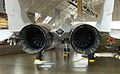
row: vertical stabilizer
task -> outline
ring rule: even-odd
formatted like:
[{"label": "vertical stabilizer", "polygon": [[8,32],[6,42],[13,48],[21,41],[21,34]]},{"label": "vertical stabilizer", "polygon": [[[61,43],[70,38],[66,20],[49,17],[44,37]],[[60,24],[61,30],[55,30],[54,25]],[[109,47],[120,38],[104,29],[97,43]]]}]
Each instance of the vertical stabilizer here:
[{"label": "vertical stabilizer", "polygon": [[5,0],[5,4],[6,12],[8,16],[8,26],[10,31],[14,32],[15,31],[19,31],[25,26],[31,23],[31,22],[27,16],[25,12],[24,6],[23,5],[22,0]]},{"label": "vertical stabilizer", "polygon": [[99,31],[106,32],[110,32],[111,30],[111,28],[112,16],[114,5],[114,1],[116,0],[104,0],[104,4],[102,9],[101,12],[100,20],[97,22],[96,26]]}]

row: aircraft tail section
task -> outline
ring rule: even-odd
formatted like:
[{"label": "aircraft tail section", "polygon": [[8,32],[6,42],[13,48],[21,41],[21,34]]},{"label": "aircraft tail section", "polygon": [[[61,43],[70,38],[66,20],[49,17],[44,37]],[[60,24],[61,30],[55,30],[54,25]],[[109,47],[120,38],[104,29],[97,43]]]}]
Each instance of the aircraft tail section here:
[{"label": "aircraft tail section", "polygon": [[25,12],[24,6],[23,5],[22,0],[5,0],[5,4],[6,12],[8,16],[8,26],[10,31],[12,32],[16,31],[20,31],[23,27],[29,24],[31,24],[31,22],[27,16]]},{"label": "aircraft tail section", "polygon": [[104,0],[104,4],[101,12],[101,16],[99,21],[97,22],[96,26],[99,31],[104,32],[110,32],[111,30],[111,28],[112,16],[114,5],[114,1],[116,0]]}]

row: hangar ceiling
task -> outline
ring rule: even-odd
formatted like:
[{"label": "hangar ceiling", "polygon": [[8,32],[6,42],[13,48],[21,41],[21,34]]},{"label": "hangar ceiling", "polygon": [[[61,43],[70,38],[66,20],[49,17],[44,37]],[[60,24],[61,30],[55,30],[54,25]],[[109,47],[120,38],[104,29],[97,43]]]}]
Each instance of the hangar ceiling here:
[{"label": "hangar ceiling", "polygon": [[[47,16],[54,17],[55,9],[56,7],[59,11],[60,9],[60,20],[64,20],[66,17],[70,17],[71,14],[75,16],[73,17],[76,18],[77,16],[77,7],[74,5],[77,5],[77,0],[22,0],[26,11],[28,12],[35,13],[39,13],[41,15],[39,21],[37,22],[40,22],[44,20]],[[98,19],[100,15],[100,11],[102,7],[102,5],[104,1],[105,0],[82,0],[83,9],[82,18],[83,16],[82,20],[85,21],[97,21],[97,19]],[[120,16],[119,18],[120,13],[120,9],[119,11],[120,5],[120,0],[115,0],[115,5],[113,15],[113,20],[116,21],[120,21]],[[86,11],[88,10],[84,8],[88,8],[90,11]],[[91,10],[93,12],[91,15]],[[53,17],[52,20],[55,20]],[[70,3],[71,1],[72,3],[72,4]],[[54,22],[50,23],[53,24],[53,23]],[[97,14],[97,18],[96,16]]]},{"label": "hangar ceiling", "polygon": [[[72,15],[77,16],[77,9],[73,4],[77,5],[77,0],[23,0],[24,5],[27,11],[29,12],[36,13],[40,13],[43,17],[42,16],[41,20],[48,16],[54,17],[52,16],[54,16],[55,8],[56,8],[60,10],[60,18],[62,19],[68,16],[70,16],[70,14],[74,14]],[[84,7],[85,5],[87,9],[88,8],[95,13],[99,18],[100,10],[102,7],[102,5],[104,1],[105,0],[82,0],[83,4]],[[113,20],[120,20],[120,17],[117,16],[120,14],[120,9],[119,11],[120,5],[120,0],[116,0],[115,5],[115,7],[113,15],[113,17],[114,15]],[[97,17],[96,17],[91,14],[88,13],[90,12],[83,12],[83,17],[85,20],[86,21],[96,21],[97,19]],[[74,3],[72,4],[68,3],[70,2]]]},{"label": "hangar ceiling", "polygon": [[[68,2],[71,2],[76,5],[77,5],[77,0],[23,0],[23,2],[25,6],[26,10],[28,10],[28,12],[31,12],[36,13],[34,12],[42,14],[44,16],[51,16],[51,18],[54,14],[55,8],[59,9],[61,14],[60,15],[60,16],[62,19],[70,15],[71,14],[75,15],[76,17],[77,13],[76,15],[77,8],[73,5]],[[103,0],[83,0],[83,5],[90,9],[92,11],[96,13],[97,15],[98,10],[95,10],[99,8],[99,7],[103,2]],[[87,21],[91,21],[96,20],[96,17],[94,17],[91,15],[88,14],[90,13],[82,13],[85,15],[82,17],[87,17],[85,18]],[[92,18],[92,20],[90,19],[87,18]]]}]

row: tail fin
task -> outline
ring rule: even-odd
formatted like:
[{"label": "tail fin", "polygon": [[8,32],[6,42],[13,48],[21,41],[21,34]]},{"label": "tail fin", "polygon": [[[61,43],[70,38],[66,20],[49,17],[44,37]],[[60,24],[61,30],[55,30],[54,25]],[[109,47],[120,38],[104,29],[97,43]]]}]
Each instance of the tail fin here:
[{"label": "tail fin", "polygon": [[116,0],[104,0],[104,4],[101,12],[101,16],[99,21],[97,22],[96,27],[97,27],[99,31],[106,32],[110,32],[111,30],[111,28],[112,16],[114,5],[114,1]]},{"label": "tail fin", "polygon": [[22,0],[5,0],[5,4],[6,12],[8,16],[8,26],[10,31],[14,32],[15,31],[19,31],[26,25],[30,23],[31,23],[30,19],[28,18],[25,12],[24,6],[23,5]]}]

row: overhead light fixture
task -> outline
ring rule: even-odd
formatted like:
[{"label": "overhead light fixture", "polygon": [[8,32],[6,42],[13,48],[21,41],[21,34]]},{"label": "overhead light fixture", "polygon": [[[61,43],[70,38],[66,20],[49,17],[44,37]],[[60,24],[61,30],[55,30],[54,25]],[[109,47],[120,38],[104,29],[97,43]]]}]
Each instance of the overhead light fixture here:
[{"label": "overhead light fixture", "polygon": [[54,27],[56,24],[54,22],[52,26]]},{"label": "overhead light fixture", "polygon": [[41,22],[47,24],[51,21],[52,17],[48,16],[47,16],[43,22]]},{"label": "overhead light fixture", "polygon": [[41,16],[41,14],[37,13],[35,13],[35,21],[37,21]]}]

